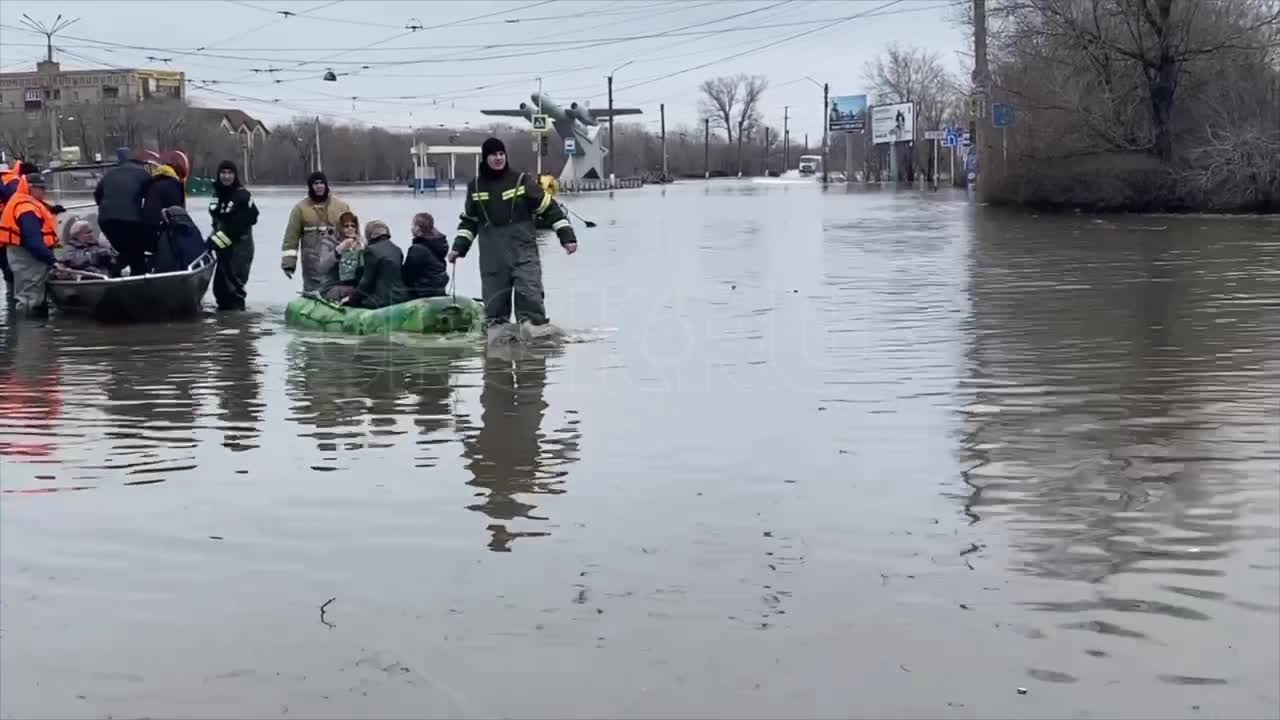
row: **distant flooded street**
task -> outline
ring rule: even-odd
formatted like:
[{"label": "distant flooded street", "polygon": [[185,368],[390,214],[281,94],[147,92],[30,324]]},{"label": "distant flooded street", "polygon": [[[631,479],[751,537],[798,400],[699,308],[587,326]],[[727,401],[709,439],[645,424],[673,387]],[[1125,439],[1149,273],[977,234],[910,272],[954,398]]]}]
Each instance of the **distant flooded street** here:
[{"label": "distant flooded street", "polygon": [[[57,315],[47,324],[0,319],[0,716],[17,718],[120,717],[824,717],[1278,717],[1280,698],[1280,222],[1260,218],[1035,216],[974,207],[959,193],[822,190],[816,182],[690,182],[605,195],[568,196],[582,247],[575,256],[542,248],[549,314],[574,340],[555,351],[482,351],[421,341],[312,336],[284,328],[283,307],[299,288],[279,271],[280,236],[298,190],[254,190],[261,212],[247,314],[207,315],[193,323],[112,328]],[[461,198],[335,188],[363,220],[385,219],[404,248],[412,213],[427,209],[451,235]],[[461,263],[459,294],[479,295],[479,273],[472,257]]]}]

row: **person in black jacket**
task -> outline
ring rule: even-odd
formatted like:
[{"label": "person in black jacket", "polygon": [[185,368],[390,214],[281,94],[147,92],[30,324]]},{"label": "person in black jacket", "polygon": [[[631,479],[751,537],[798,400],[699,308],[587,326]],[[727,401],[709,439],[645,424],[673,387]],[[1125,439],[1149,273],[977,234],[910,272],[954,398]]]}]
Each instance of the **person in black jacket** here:
[{"label": "person in black jacket", "polygon": [[210,239],[217,256],[217,264],[213,281],[213,293],[219,310],[244,310],[247,284],[255,251],[252,230],[260,215],[250,193],[240,182],[236,165],[227,159],[218,164],[217,181],[214,188],[215,197],[209,206],[213,232]]},{"label": "person in black jacket", "polygon": [[576,235],[562,209],[543,189],[536,178],[515,171],[508,165],[505,146],[499,139],[491,137],[483,142],[479,175],[468,184],[466,198],[453,245],[446,259],[451,263],[465,256],[474,242],[481,239],[479,263],[487,324],[491,330],[510,321],[513,305],[517,321],[534,326],[547,325],[541,264],[534,225],[540,218],[550,224],[566,253],[573,254],[578,248]]},{"label": "person in black jacket", "polygon": [[363,263],[358,285],[348,297],[340,302],[355,307],[375,309],[405,301],[407,297],[401,271],[404,258],[402,251],[390,238],[390,231],[386,223],[376,220],[367,224],[365,230],[367,246],[364,252]]},{"label": "person in black jacket", "polygon": [[112,275],[118,275],[123,267],[129,267],[131,274],[138,275],[146,272],[145,254],[147,233],[142,223],[143,198],[151,177],[145,166],[144,156],[141,152],[128,159],[124,148],[116,151],[121,163],[106,172],[95,188],[94,197],[98,212],[98,225],[119,255],[119,263],[112,270]]},{"label": "person in black jacket", "polygon": [[164,223],[163,211],[171,207],[185,207],[185,180],[189,168],[185,155],[179,151],[167,151],[161,159],[161,164],[152,171],[151,177],[145,189],[142,210],[142,221],[146,232],[145,239],[147,252],[155,253]]},{"label": "person in black jacket", "polygon": [[402,276],[410,299],[440,296],[445,294],[449,280],[445,261],[448,251],[448,244],[445,236],[435,229],[433,215],[424,212],[414,215],[412,228],[413,239],[404,261]]}]

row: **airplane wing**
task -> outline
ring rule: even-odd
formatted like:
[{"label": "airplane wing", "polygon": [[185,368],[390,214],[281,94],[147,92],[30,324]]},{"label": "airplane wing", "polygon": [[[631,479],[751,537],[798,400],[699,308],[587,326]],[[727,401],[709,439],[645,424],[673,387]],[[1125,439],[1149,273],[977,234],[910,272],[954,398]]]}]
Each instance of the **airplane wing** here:
[{"label": "airplane wing", "polygon": [[509,110],[503,109],[497,110],[481,110],[481,113],[490,116],[517,117],[525,117],[526,113],[524,110],[514,109]]},{"label": "airplane wing", "polygon": [[616,108],[612,110],[606,109],[587,109],[592,117],[597,119],[602,118],[607,118],[612,116],[633,115],[642,114],[642,110],[638,108]]}]

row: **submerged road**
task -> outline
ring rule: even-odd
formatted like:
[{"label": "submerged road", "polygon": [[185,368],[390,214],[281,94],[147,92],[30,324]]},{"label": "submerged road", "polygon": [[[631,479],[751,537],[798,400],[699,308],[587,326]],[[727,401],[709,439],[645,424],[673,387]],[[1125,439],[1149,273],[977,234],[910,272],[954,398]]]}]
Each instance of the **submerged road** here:
[{"label": "submerged road", "polygon": [[[46,326],[0,321],[0,716],[41,717],[1277,717],[1280,707],[1280,225],[1270,220],[1190,217],[1043,217],[972,208],[960,195],[820,190],[816,183],[722,181],[568,198],[569,207],[600,226],[580,229],[580,253],[543,252],[550,314],[576,341],[555,351],[513,355],[298,334],[283,327],[283,307],[296,289],[278,270],[279,238],[295,192],[258,191],[262,214],[248,312],[171,325],[108,329],[59,317]],[[403,248],[412,214],[425,208],[451,234],[461,200],[338,189],[364,221],[386,219]],[[476,264],[464,261],[460,293],[477,294]]]}]

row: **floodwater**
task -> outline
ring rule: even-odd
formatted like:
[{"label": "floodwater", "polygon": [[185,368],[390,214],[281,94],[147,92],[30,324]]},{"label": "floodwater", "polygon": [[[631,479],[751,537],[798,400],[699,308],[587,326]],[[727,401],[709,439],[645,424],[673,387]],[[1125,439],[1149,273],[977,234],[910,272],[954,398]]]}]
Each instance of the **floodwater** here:
[{"label": "floodwater", "polygon": [[[543,253],[551,315],[575,340],[553,351],[492,353],[411,343],[307,336],[283,327],[283,307],[296,288],[278,270],[278,239],[294,193],[263,191],[249,313],[160,326],[106,328],[69,320],[0,326],[0,716],[19,717],[1277,717],[1280,695],[1280,224],[1265,219],[1036,217],[979,209],[947,193],[822,190],[816,183],[722,181],[568,198],[571,209],[597,222],[572,258],[552,246]],[[363,220],[386,218],[402,242],[412,213],[427,208],[450,229],[461,199],[345,192]],[[463,262],[460,293],[479,294],[474,261]]]}]

